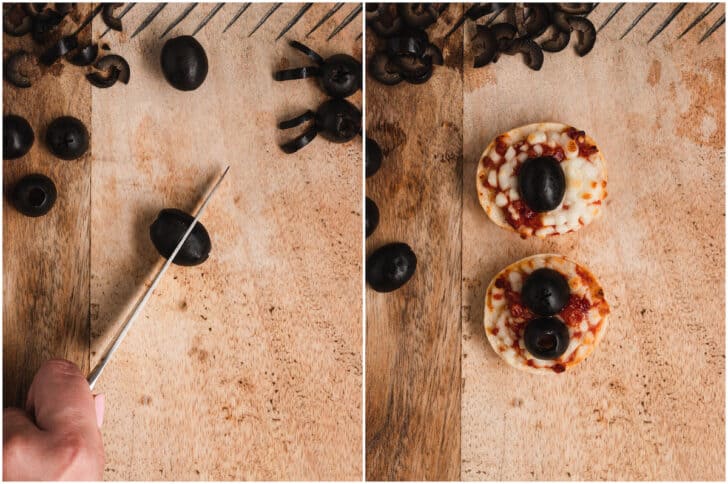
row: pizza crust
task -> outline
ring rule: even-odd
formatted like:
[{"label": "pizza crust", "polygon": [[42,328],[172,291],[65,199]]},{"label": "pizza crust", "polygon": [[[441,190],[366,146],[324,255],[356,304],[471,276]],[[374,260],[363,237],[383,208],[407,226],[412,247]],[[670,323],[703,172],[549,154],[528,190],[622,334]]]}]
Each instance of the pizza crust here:
[{"label": "pizza crust", "polygon": [[[574,366],[589,356],[602,338],[607,326],[607,319],[610,310],[602,289],[595,277],[584,267],[558,254],[540,254],[522,259],[510,265],[497,274],[491,281],[485,294],[484,328],[489,342],[494,351],[509,364],[518,369],[538,374],[547,374],[560,373]],[[567,307],[555,316],[566,322],[571,336],[568,350],[556,360],[540,360],[533,357],[526,349],[523,340],[523,329],[530,316],[523,317],[521,308],[511,302],[506,291],[512,291],[520,301],[520,292],[524,280],[533,271],[544,267],[556,270],[567,277],[571,293],[575,300],[586,300],[589,304],[589,308],[578,322],[568,312]]]}]

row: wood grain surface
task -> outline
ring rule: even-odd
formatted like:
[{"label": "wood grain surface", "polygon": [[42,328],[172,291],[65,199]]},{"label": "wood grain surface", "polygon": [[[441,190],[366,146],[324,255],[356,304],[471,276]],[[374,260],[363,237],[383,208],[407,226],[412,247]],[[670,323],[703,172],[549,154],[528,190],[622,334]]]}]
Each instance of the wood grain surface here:
[{"label": "wood grain surface", "polygon": [[[22,227],[35,227],[6,210],[6,309],[5,348],[6,368],[23,368],[18,380],[6,379],[6,389],[21,393],[34,364],[55,352],[89,368],[89,311],[92,366],[160,261],[147,232],[158,211],[168,206],[192,211],[226,164],[232,169],[202,220],[213,240],[210,259],[196,268],[172,266],[96,387],[106,395],[106,421],[102,429],[107,459],[106,478],[117,480],[316,480],[354,480],[362,477],[361,164],[361,139],[337,146],[319,137],[296,155],[284,155],[276,144],[302,132],[278,133],[276,122],[316,107],[326,98],[314,80],[274,82],[273,70],[310,64],[310,60],[287,45],[286,39],[300,39],[333,4],[316,4],[281,41],[274,38],[303,4],[283,4],[250,39],[249,33],[271,4],[253,4],[223,36],[223,29],[241,5],[227,4],[196,37],[206,49],[210,67],[206,81],[196,92],[178,92],[166,83],[159,68],[160,35],[187,5],[168,4],[146,30],[131,40],[131,34],[155,6],[139,3],[123,20],[125,32],[106,35],[111,51],[125,57],[131,66],[131,81],[105,90],[91,89],[82,77],[65,96],[38,97],[29,118],[63,110],[79,111],[92,129],[92,154],[56,182],[78,207],[61,198],[53,216],[39,222],[53,225],[44,233],[66,245],[48,250],[46,240],[30,255]],[[342,51],[361,59],[361,15],[329,43],[325,39],[355,5],[346,5],[305,42],[325,57]],[[74,315],[61,323],[54,319],[48,336],[38,335],[28,342],[28,330],[42,312]],[[190,33],[215,5],[201,3],[167,37]],[[28,266],[62,259],[48,275],[30,280]],[[19,173],[33,166],[25,161],[5,163]],[[106,28],[99,16],[93,23],[94,39]],[[44,293],[42,306],[24,294]],[[349,99],[361,107],[361,92]],[[23,322],[8,326],[9,317]]]},{"label": "wood grain surface", "polygon": [[[89,126],[91,117],[90,86],[73,65],[57,66],[44,71],[29,89],[19,89],[3,82],[3,114],[16,114],[25,117],[35,133],[35,142],[28,154],[19,159],[3,161],[3,406],[23,406],[33,376],[45,359],[64,357],[76,363],[86,372],[89,367],[89,291],[90,197],[91,157],[89,153],[74,161],[60,160],[49,151],[44,141],[46,127],[57,117],[65,115],[75,116]],[[34,218],[23,216],[11,205],[9,197],[16,182],[32,172],[46,175],[54,181],[58,194],[56,204],[46,216]],[[28,36],[17,39],[4,34],[3,56],[22,48],[36,55],[43,50],[32,44]],[[77,22],[67,18],[60,27],[65,32],[73,31]],[[81,5],[76,20],[91,9],[87,5]]]},{"label": "wood grain surface", "polygon": [[[722,5],[680,41],[675,39],[706,4],[690,4],[660,36],[648,45],[646,40],[677,4],[658,4],[622,42],[617,39],[644,5],[628,4],[599,35],[593,52],[581,59],[570,49],[546,56],[541,72],[529,71],[519,57],[506,57],[483,69],[471,69],[472,61],[465,55],[464,92],[462,307],[462,479],[469,480],[724,480],[725,452],[724,175],[724,65],[724,28],[698,46],[698,38],[725,12]],[[475,189],[475,169],[483,148],[497,135],[513,127],[540,121],[561,121],[588,131],[606,156],[609,178],[607,205],[601,218],[577,233],[546,240],[525,240],[492,224],[479,206]],[[600,280],[613,311],[606,334],[596,352],[574,370],[558,376],[534,376],[511,368],[490,349],[483,330],[483,298],[490,279],[502,268],[521,257],[544,252],[558,252],[588,266]],[[615,5],[603,3],[589,17],[598,26]]]},{"label": "wood grain surface", "polygon": [[[427,32],[434,43],[442,48],[446,67],[436,67],[434,75],[426,84],[386,87],[367,77],[367,136],[379,142],[384,154],[382,168],[366,182],[367,195],[380,207],[380,222],[376,232],[367,239],[367,254],[386,243],[398,241],[410,244],[417,256],[417,268],[412,280],[394,293],[377,293],[367,287],[366,424],[366,477],[370,480],[458,480],[460,464],[460,262],[462,167],[462,33],[455,33],[445,42],[442,37],[461,12],[461,5],[451,5],[439,23]],[[375,51],[374,43],[367,40],[368,56]]]}]

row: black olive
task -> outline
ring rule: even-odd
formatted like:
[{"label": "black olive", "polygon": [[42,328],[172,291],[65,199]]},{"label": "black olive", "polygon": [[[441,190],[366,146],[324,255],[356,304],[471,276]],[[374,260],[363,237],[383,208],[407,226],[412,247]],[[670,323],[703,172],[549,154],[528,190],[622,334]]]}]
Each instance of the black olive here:
[{"label": "black olive", "polygon": [[3,160],[9,160],[16,159],[25,155],[33,145],[35,138],[33,130],[27,120],[21,116],[10,114],[3,117]]},{"label": "black olive", "polygon": [[42,54],[39,58],[42,63],[48,66],[52,65],[56,61],[78,47],[77,37],[70,35],[62,38],[55,43]]},{"label": "black olive", "polygon": [[44,175],[38,174],[32,174],[24,177],[18,182],[13,189],[12,196],[12,201],[17,210],[27,216],[32,217],[36,217],[44,215],[50,211],[56,201],[57,193],[55,185],[51,179]]},{"label": "black olive", "polygon": [[208,60],[204,48],[193,36],[181,36],[167,40],[161,52],[161,67],[167,81],[175,88],[184,91],[196,90],[204,81],[208,72]]},{"label": "black olive", "polygon": [[442,51],[435,45],[429,43],[422,55],[423,59],[424,59],[431,64],[436,65],[443,65],[443,60],[444,62]]},{"label": "black olive", "polygon": [[518,53],[523,53],[524,57],[527,66],[532,69],[538,71],[542,67],[544,58],[542,49],[537,43],[530,39],[522,36],[521,38],[515,39],[504,53],[510,55],[514,55]]},{"label": "black olive", "polygon": [[570,288],[567,280],[560,272],[547,268],[543,268],[535,271],[528,276],[524,282],[522,289],[521,295],[523,303],[536,314],[543,316],[551,316],[556,314],[562,310],[569,301],[570,293]]},{"label": "black olive", "polygon": [[416,255],[408,245],[404,243],[391,243],[381,247],[375,251],[367,258],[366,265],[366,279],[371,288],[378,292],[390,292],[399,288],[407,282],[415,272],[417,260]]},{"label": "black olive", "polygon": [[5,78],[13,85],[20,88],[28,88],[32,86],[31,75],[31,71],[35,70],[34,67],[34,58],[27,52],[22,49],[11,54],[7,59],[5,63]]},{"label": "black olive", "polygon": [[14,3],[3,4],[3,31],[9,35],[18,37],[26,34],[31,31],[32,23],[32,18],[20,4]]},{"label": "black olive", "polygon": [[429,40],[427,34],[424,30],[414,29],[408,29],[397,35],[386,39],[386,48],[390,56],[413,55],[418,57],[422,56],[425,50],[429,44]]},{"label": "black olive", "polygon": [[549,52],[558,52],[566,48],[570,40],[571,33],[568,31],[563,31],[558,29],[554,27],[552,37],[544,41],[540,44],[543,50]]},{"label": "black olive", "polygon": [[320,79],[321,85],[325,92],[333,97],[340,98],[347,97],[354,93],[361,88],[362,78],[362,64],[349,55],[343,54],[337,54],[328,58],[320,67]]},{"label": "black olive", "polygon": [[[195,218],[180,209],[162,209],[156,219],[150,227],[150,237],[155,247],[162,256],[168,259]],[[182,266],[193,266],[203,263],[208,257],[211,250],[211,241],[208,233],[204,226],[198,221],[180,250],[174,258],[173,263]]]},{"label": "black olive", "polygon": [[109,3],[104,5],[104,8],[102,14],[102,18],[104,22],[108,28],[117,31],[122,31],[122,23],[121,18],[114,16],[114,11],[125,4],[121,3]]},{"label": "black olive", "polygon": [[407,25],[414,27],[423,29],[433,24],[439,15],[439,13],[431,4],[425,3],[400,3],[397,5],[399,15]]},{"label": "black olive", "polygon": [[368,137],[366,139],[366,147],[365,170],[366,177],[369,177],[375,174],[379,169],[381,165],[383,157],[381,149],[376,141]]},{"label": "black olive", "polygon": [[559,206],[564,196],[566,185],[565,174],[559,162],[554,157],[539,157],[526,160],[522,165],[518,174],[519,191],[521,196],[528,207],[535,212],[548,212]]},{"label": "black olive", "polygon": [[365,229],[366,237],[370,236],[376,229],[378,225],[379,221],[379,211],[377,206],[375,202],[366,196],[365,211]]},{"label": "black olive", "polygon": [[130,77],[130,67],[126,60],[121,56],[114,54],[110,54],[99,59],[94,65],[94,67],[102,71],[108,72],[116,69],[119,71],[118,80],[126,85],[129,81]]},{"label": "black olive", "polygon": [[91,44],[79,48],[75,51],[70,53],[66,56],[70,63],[77,66],[87,66],[93,63],[97,58],[99,49],[97,44]]},{"label": "black olive", "polygon": [[375,54],[369,63],[369,72],[379,82],[386,85],[395,85],[401,82],[403,78],[399,71],[399,69],[391,59],[386,52],[382,51]]},{"label": "black olive", "polygon": [[366,3],[365,6],[366,17],[367,22],[375,20],[379,16],[383,14],[388,11],[388,4],[382,3]]},{"label": "black olive", "polygon": [[591,51],[595,43],[597,33],[593,24],[586,17],[569,17],[568,22],[572,29],[577,32],[578,41],[575,47],[575,50],[579,56],[584,56]]},{"label": "black olive", "polygon": [[558,319],[553,317],[544,317],[531,320],[526,324],[523,335],[525,346],[529,353],[538,359],[547,360],[551,360],[556,359],[565,353],[569,345],[569,331],[565,323]]},{"label": "black olive", "polygon": [[474,62],[473,66],[476,68],[482,67],[490,63],[494,58],[498,49],[498,41],[495,35],[491,29],[482,25],[476,25],[477,33],[472,42],[472,48],[474,51]]},{"label": "black olive", "polygon": [[348,141],[361,132],[361,112],[352,104],[344,100],[338,99],[330,99],[322,104],[317,111],[316,116],[316,124],[322,136],[327,139],[334,142],[341,143]]},{"label": "black olive", "polygon": [[89,144],[89,135],[85,126],[79,119],[69,116],[64,116],[54,119],[47,128],[45,140],[50,151],[59,158],[66,160],[73,160],[79,158],[88,150]]}]

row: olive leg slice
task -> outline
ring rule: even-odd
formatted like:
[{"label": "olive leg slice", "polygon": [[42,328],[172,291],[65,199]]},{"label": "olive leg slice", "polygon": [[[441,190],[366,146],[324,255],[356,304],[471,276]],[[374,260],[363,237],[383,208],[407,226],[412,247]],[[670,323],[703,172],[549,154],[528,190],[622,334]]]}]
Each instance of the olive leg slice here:
[{"label": "olive leg slice", "polygon": [[23,68],[24,65],[32,62],[32,58],[30,54],[23,50],[15,52],[8,57],[5,67],[5,77],[11,84],[19,88],[29,88],[32,84],[31,80]]},{"label": "olive leg slice", "polygon": [[277,81],[285,81],[289,80],[302,79],[312,77],[319,77],[321,72],[319,68],[315,66],[308,66],[306,67],[280,70],[274,73],[274,79]]},{"label": "olive leg slice", "polygon": [[278,129],[287,129],[295,127],[300,125],[314,118],[315,114],[312,110],[308,110],[300,115],[288,120],[280,122],[278,125]]},{"label": "olive leg slice", "polygon": [[107,71],[106,75],[100,72],[95,72],[87,74],[86,77],[89,82],[96,87],[101,88],[108,88],[112,86],[116,83],[120,76],[120,72],[118,68],[114,66],[112,66],[109,71]]},{"label": "olive leg slice", "polygon": [[544,51],[551,52],[560,52],[566,48],[570,40],[571,33],[554,28],[553,30],[554,32],[552,37],[546,40],[541,43],[541,47]]},{"label": "olive leg slice", "polygon": [[109,3],[104,5],[102,12],[102,18],[107,27],[113,30],[118,31],[122,31],[122,22],[120,18],[114,16],[114,11],[124,5],[123,3]]},{"label": "olive leg slice", "polygon": [[126,60],[121,56],[114,54],[110,54],[99,59],[94,65],[99,70],[107,71],[112,68],[116,68],[119,72],[118,80],[126,85],[129,81],[130,77],[130,67]]},{"label": "olive leg slice", "polygon": [[498,42],[493,32],[490,28],[478,24],[477,29],[477,33],[475,37],[472,41],[472,48],[475,53],[473,66],[476,68],[482,67],[488,64],[493,60],[498,49]]},{"label": "olive leg slice", "polygon": [[75,53],[69,53],[67,56],[68,61],[72,64],[78,66],[86,66],[90,65],[95,61],[98,56],[99,49],[97,44],[91,44],[78,49]]},{"label": "olive leg slice", "polygon": [[443,65],[443,56],[442,52],[436,45],[432,44],[428,44],[428,45],[424,52],[422,56],[424,58],[429,58],[429,62],[434,65]]},{"label": "olive leg slice", "polygon": [[324,63],[324,59],[317,53],[308,47],[301,43],[294,40],[291,40],[289,43],[290,46],[302,52],[303,53],[316,63],[320,65]]},{"label": "olive leg slice", "polygon": [[290,154],[294,153],[298,151],[307,145],[318,135],[318,129],[315,125],[303,134],[289,142],[280,145],[280,147],[286,154]]},{"label": "olive leg slice", "polygon": [[386,85],[395,85],[402,81],[402,77],[399,71],[386,53],[387,52],[380,52],[375,54],[371,61],[369,70],[371,75],[379,82]]},{"label": "olive leg slice", "polygon": [[578,33],[578,41],[575,46],[575,50],[579,56],[584,56],[590,52],[595,44],[596,36],[596,29],[589,19],[585,17],[577,17],[573,16],[568,18],[569,25]]}]

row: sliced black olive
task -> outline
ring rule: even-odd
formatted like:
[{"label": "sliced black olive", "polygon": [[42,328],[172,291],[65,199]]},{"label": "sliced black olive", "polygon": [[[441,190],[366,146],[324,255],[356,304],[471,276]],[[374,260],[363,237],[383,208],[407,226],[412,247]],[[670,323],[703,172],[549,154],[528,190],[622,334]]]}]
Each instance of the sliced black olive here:
[{"label": "sliced black olive", "polygon": [[383,155],[380,147],[376,141],[368,137],[366,139],[366,147],[365,170],[366,177],[369,177],[375,174],[379,169],[382,163]]},{"label": "sliced black olive", "polygon": [[94,67],[100,70],[108,72],[114,68],[118,70],[119,72],[118,80],[126,85],[129,81],[130,77],[130,67],[126,60],[122,57],[115,54],[107,55],[99,59],[94,65]]},{"label": "sliced black olive", "polygon": [[387,51],[390,56],[394,57],[402,55],[413,55],[418,57],[422,55],[429,44],[429,40],[427,35],[423,30],[413,29],[408,29],[399,34],[386,39],[386,43]]},{"label": "sliced black olive", "polygon": [[323,57],[305,45],[301,43],[294,40],[289,41],[290,46],[302,52],[317,64],[322,65],[324,61]]},{"label": "sliced black olive", "polygon": [[397,34],[401,30],[403,22],[400,17],[391,15],[389,12],[385,12],[377,17],[376,19],[367,23],[378,36],[386,38]]},{"label": "sliced black olive", "polygon": [[278,125],[278,129],[289,129],[300,125],[306,122],[311,120],[315,118],[315,114],[312,110],[308,110],[300,115],[288,120],[280,122]]},{"label": "sliced black olive", "polygon": [[5,66],[5,78],[13,85],[20,88],[29,88],[32,84],[32,73],[37,70],[37,66],[34,57],[24,50],[19,50],[11,54],[6,61]]},{"label": "sliced black olive", "polygon": [[110,69],[104,72],[93,72],[86,75],[87,80],[94,86],[100,88],[109,88],[113,86],[119,79],[121,73],[119,69],[114,66],[113,65]]},{"label": "sliced black olive", "polygon": [[397,67],[390,59],[386,52],[382,51],[374,55],[369,64],[370,66],[369,72],[376,80],[386,85],[396,85],[402,81],[402,77]]},{"label": "sliced black olive", "polygon": [[74,36],[67,36],[60,39],[42,54],[39,59],[44,65],[51,65],[59,59],[67,54],[78,46],[77,38]]},{"label": "sliced black olive", "polygon": [[579,56],[584,56],[591,51],[595,43],[597,31],[591,21],[585,17],[569,17],[568,20],[569,24],[578,35],[578,40],[575,46],[575,50]]},{"label": "sliced black olive", "polygon": [[30,217],[38,217],[44,215],[49,212],[55,203],[57,197],[57,193],[55,185],[51,179],[44,175],[38,174],[32,174],[24,177],[16,183],[13,189],[12,196],[12,202],[16,209],[23,214]]},{"label": "sliced black olive", "polygon": [[428,81],[432,77],[433,73],[433,67],[431,63],[427,63],[425,70],[420,70],[416,72],[412,73],[408,73],[404,72],[402,74],[403,79],[411,84],[422,84]]},{"label": "sliced black olive", "polygon": [[321,66],[321,71],[320,82],[323,89],[328,95],[337,98],[344,98],[353,94],[361,88],[362,80],[362,64],[349,55],[343,54],[337,54],[328,58]]},{"label": "sliced black olive", "polygon": [[9,35],[17,37],[23,36],[31,31],[32,25],[32,17],[22,8],[20,4],[3,4],[3,31]]},{"label": "sliced black olive", "polygon": [[47,129],[45,138],[49,149],[56,157],[66,160],[73,160],[82,156],[87,150],[89,146],[89,135],[85,126],[79,119],[69,116],[63,116],[55,119],[51,122]]},{"label": "sliced black olive", "polygon": [[365,6],[366,18],[367,22],[372,21],[376,19],[381,15],[388,11],[388,4],[382,3],[366,3]]},{"label": "sliced black olive", "polygon": [[394,57],[394,62],[403,78],[409,82],[412,82],[412,79],[419,79],[426,75],[428,80],[432,73],[432,59],[413,55],[402,55]]},{"label": "sliced black olive", "polygon": [[29,151],[33,144],[35,139],[34,133],[32,128],[26,119],[18,115],[10,114],[3,117],[3,160],[9,160],[16,159],[23,156]]},{"label": "sliced black olive", "polygon": [[124,5],[123,3],[109,3],[105,4],[102,12],[102,18],[107,27],[113,30],[118,31],[122,31],[122,22],[120,18],[114,16],[114,11]]},{"label": "sliced black olive", "polygon": [[569,24],[568,18],[569,20],[570,15],[560,10],[552,9],[551,13],[551,17],[552,25],[559,30],[566,32],[571,32],[572,28]]},{"label": "sliced black olive", "polygon": [[535,212],[547,212],[557,208],[563,199],[566,186],[565,175],[560,163],[553,157],[528,158],[521,166],[518,175],[519,190],[523,200],[529,208]]},{"label": "sliced black olive", "polygon": [[371,198],[366,197],[365,210],[365,231],[366,237],[370,236],[376,229],[378,225],[379,221],[379,211],[377,206],[375,202],[370,199]]},{"label": "sliced black olive", "polygon": [[584,15],[591,12],[593,8],[593,3],[555,3],[556,8],[568,14],[575,15]]},{"label": "sliced black olive", "polygon": [[436,45],[429,43],[422,56],[423,59],[429,59],[429,62],[434,65],[443,65],[444,60],[442,52]]},{"label": "sliced black olive", "polygon": [[167,81],[175,88],[184,91],[196,90],[204,82],[208,71],[208,60],[204,48],[193,36],[181,36],[169,40],[164,44],[161,54],[161,67]]},{"label": "sliced black olive", "polygon": [[524,330],[524,344],[529,353],[538,359],[545,360],[551,360],[556,359],[565,353],[569,345],[569,331],[565,323],[558,319],[553,317],[544,317],[532,320],[527,323]]},{"label": "sliced black olive", "polygon": [[301,149],[307,145],[317,136],[318,132],[318,128],[315,126],[308,130],[303,134],[291,141],[280,145],[280,147],[286,154],[291,154]]},{"label": "sliced black olive", "polygon": [[301,79],[312,77],[319,77],[321,74],[321,69],[317,66],[306,66],[304,67],[279,70],[274,73],[274,79],[278,81],[283,81]]},{"label": "sliced black olive", "polygon": [[361,121],[362,115],[358,108],[349,102],[342,99],[331,99],[324,102],[319,108],[316,114],[316,125],[324,138],[337,143],[342,143],[348,141],[361,132]]},{"label": "sliced black olive", "polygon": [[50,38],[52,33],[59,25],[63,19],[64,16],[53,10],[47,9],[41,13],[32,18],[32,35],[34,40],[42,44],[47,42]]},{"label": "sliced black olive", "polygon": [[524,304],[535,313],[541,316],[551,316],[557,314],[565,307],[569,300],[570,294],[570,289],[566,277],[556,270],[546,268],[536,270],[529,275],[524,282],[522,288],[521,297]]},{"label": "sliced black olive", "polygon": [[[163,209],[159,213],[155,221],[150,227],[150,237],[155,247],[162,256],[167,259],[171,256],[175,249],[194,219],[194,217],[179,209]],[[198,221],[190,234],[173,260],[174,264],[185,266],[193,266],[201,264],[207,260],[212,247],[209,235],[205,227]]]},{"label": "sliced black olive", "polygon": [[66,57],[71,64],[78,66],[86,66],[90,65],[95,61],[98,56],[99,49],[97,44],[91,44],[83,47],[79,48],[74,52],[69,53]]},{"label": "sliced black olive", "polygon": [[506,22],[490,25],[490,28],[497,41],[499,51],[505,51],[509,49],[512,43],[518,34],[516,27],[511,24]]},{"label": "sliced black olive", "polygon": [[570,40],[570,32],[560,30],[554,27],[553,32],[553,36],[547,40],[546,40],[541,43],[541,47],[544,51],[551,52],[560,52],[566,48]]},{"label": "sliced black olive", "polygon": [[494,59],[498,49],[498,42],[496,37],[491,29],[482,25],[477,25],[477,33],[475,37],[472,41],[472,49],[474,53],[474,67],[477,68],[487,65]]},{"label": "sliced black olive", "polygon": [[527,35],[534,39],[543,34],[550,25],[550,15],[549,10],[545,5],[536,3],[528,4],[529,14],[525,21],[525,30]]},{"label": "sliced black olive", "polygon": [[397,6],[399,15],[406,24],[412,27],[423,29],[433,24],[437,18],[437,13],[432,10],[431,6],[425,3],[399,3]]},{"label": "sliced black olive", "polygon": [[391,243],[381,247],[375,251],[367,258],[366,265],[366,279],[371,288],[378,292],[390,292],[399,288],[409,281],[416,269],[417,259],[415,254],[407,244],[403,243]]},{"label": "sliced black olive", "polygon": [[532,40],[527,38],[519,38],[514,41],[505,53],[511,55],[522,53],[528,67],[534,70],[538,71],[542,66],[544,58],[542,48]]}]

